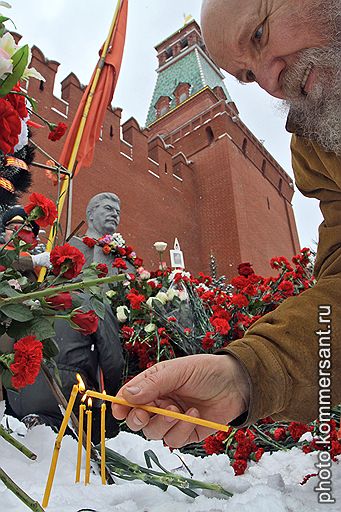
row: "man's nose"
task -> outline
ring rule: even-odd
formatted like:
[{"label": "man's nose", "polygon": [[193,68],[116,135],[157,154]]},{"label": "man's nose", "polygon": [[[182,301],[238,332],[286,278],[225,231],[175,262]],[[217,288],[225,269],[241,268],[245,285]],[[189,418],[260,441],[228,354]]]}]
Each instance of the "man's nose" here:
[{"label": "man's nose", "polygon": [[286,67],[286,62],[282,59],[270,59],[258,64],[255,68],[254,73],[256,77],[256,80],[260,87],[273,96],[282,99],[284,98],[281,79],[283,77],[281,76]]}]

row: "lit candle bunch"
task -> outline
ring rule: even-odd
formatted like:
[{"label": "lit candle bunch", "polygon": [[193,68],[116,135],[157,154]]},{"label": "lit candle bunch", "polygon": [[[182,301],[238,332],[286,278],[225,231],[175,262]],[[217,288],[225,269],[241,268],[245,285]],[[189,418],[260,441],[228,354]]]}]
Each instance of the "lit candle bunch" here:
[{"label": "lit candle bunch", "polygon": [[[62,440],[78,394],[79,393],[84,394],[79,407],[79,420],[78,443],[76,474],[76,482],[80,482],[80,476],[84,431],[84,412],[87,420],[86,446],[85,485],[90,483],[91,452],[92,420],[92,398],[101,399],[103,402],[101,406],[101,474],[102,485],[106,484],[105,422],[106,410],[106,401],[123,405],[133,408],[136,406],[121,398],[108,395],[104,392],[102,393],[91,390],[86,390],[81,377],[77,375],[79,384],[73,386],[69,401],[64,416],[60,429],[55,442],[54,450],[49,473],[42,504],[44,508],[48,506],[49,499]],[[213,430],[228,431],[229,426],[190,416],[180,413],[147,405],[139,405],[138,407],[153,414],[158,414],[180,420],[207,427]],[[85,402],[88,398],[88,403],[86,408]]]}]

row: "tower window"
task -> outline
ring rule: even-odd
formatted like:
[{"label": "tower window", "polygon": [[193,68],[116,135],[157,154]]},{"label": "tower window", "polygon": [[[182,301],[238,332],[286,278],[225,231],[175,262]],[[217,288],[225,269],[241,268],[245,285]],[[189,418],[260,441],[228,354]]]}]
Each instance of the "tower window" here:
[{"label": "tower window", "polygon": [[207,139],[209,144],[212,144],[214,141],[214,135],[213,131],[211,127],[207,127],[206,130]]},{"label": "tower window", "polygon": [[44,82],[45,81],[41,80],[39,86],[40,91],[44,91]]},{"label": "tower window", "polygon": [[187,92],[183,92],[179,97],[179,103],[181,103],[187,99],[188,97],[188,96]]},{"label": "tower window", "polygon": [[176,88],[173,93],[176,101],[176,105],[178,105],[184,101],[189,97],[190,93],[190,83],[180,82]]},{"label": "tower window", "polygon": [[261,169],[263,174],[265,173],[266,167],[266,160],[264,159],[263,158],[262,167]]},{"label": "tower window", "polygon": [[270,206],[270,202],[268,196],[267,199],[267,204],[269,211],[271,209]]},{"label": "tower window", "polygon": [[188,47],[188,41],[187,37],[185,38],[184,38],[180,41],[181,49],[186,49],[184,48]]},{"label": "tower window", "polygon": [[110,138],[113,138],[113,127],[114,126],[110,125]]},{"label": "tower window", "polygon": [[167,48],[165,52],[166,56],[166,60],[167,60],[173,56],[173,51],[171,47],[170,47],[168,48]]},{"label": "tower window", "polygon": [[243,141],[242,150],[243,154],[246,155],[247,149],[247,140],[246,137]]},{"label": "tower window", "polygon": [[282,178],[280,178],[279,183],[279,191],[283,190],[282,189],[283,182]]}]

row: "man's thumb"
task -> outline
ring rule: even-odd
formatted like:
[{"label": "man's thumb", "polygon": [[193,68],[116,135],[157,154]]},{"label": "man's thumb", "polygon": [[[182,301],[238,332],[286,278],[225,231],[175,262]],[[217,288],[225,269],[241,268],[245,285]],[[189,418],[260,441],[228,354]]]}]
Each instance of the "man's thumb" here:
[{"label": "man's thumb", "polygon": [[173,361],[166,361],[157,364],[143,372],[130,381],[127,385],[122,388],[122,395],[126,400],[135,404],[145,404],[154,401],[162,396],[165,396],[173,392],[179,384],[179,373],[171,363]]}]

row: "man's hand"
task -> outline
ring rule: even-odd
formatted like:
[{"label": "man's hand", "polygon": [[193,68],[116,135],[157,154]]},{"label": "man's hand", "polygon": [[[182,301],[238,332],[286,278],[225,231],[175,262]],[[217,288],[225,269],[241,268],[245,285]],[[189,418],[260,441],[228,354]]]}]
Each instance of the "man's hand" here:
[{"label": "man's hand", "polygon": [[225,424],[231,421],[247,410],[249,402],[249,387],[247,375],[235,357],[227,355],[196,355],[184,357],[159,363],[139,374],[120,389],[117,395],[136,405],[136,409],[116,404],[111,405],[113,414],[119,420],[126,419],[127,424],[131,430],[138,431],[142,429],[148,439],[164,439],[168,446],[178,448],[187,444],[201,441],[214,431],[201,426],[158,415],[153,415],[138,408],[138,404],[146,404],[168,409],[209,420]]}]

